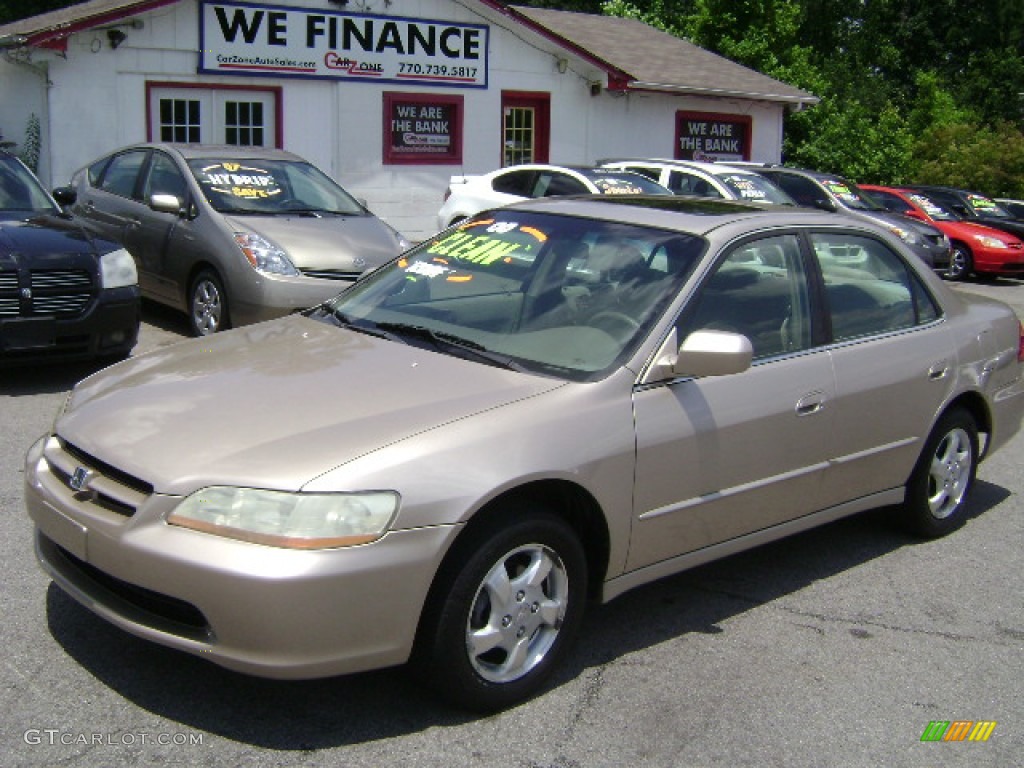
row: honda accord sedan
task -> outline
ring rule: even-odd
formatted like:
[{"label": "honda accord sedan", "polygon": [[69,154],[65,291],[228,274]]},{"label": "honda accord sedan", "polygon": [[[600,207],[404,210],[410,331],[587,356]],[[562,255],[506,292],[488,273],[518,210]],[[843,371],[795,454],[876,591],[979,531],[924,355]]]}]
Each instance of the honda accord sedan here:
[{"label": "honda accord sedan", "polygon": [[26,453],[25,496],[41,567],[73,598],[126,631],[244,673],[275,678],[313,678],[403,664],[457,705],[489,712],[535,695],[570,652],[588,601],[605,602],[652,580],[871,508],[885,507],[898,522],[924,538],[944,535],[964,524],[978,463],[1018,432],[1024,410],[1021,324],[1008,306],[954,293],[890,231],[859,219],[816,211],[674,197],[602,197],[531,201],[479,214],[423,243],[309,311],[153,351],[95,374],[75,386],[48,432]]},{"label": "honda accord sedan", "polygon": [[99,234],[122,243],[137,261],[141,289],[145,297],[186,312],[193,335],[206,335],[229,327],[260,321],[310,307],[338,293],[363,272],[383,264],[410,244],[315,166],[290,152],[274,149],[193,145],[143,144],[124,148],[101,158],[74,174],[71,185],[54,191],[57,198]]}]

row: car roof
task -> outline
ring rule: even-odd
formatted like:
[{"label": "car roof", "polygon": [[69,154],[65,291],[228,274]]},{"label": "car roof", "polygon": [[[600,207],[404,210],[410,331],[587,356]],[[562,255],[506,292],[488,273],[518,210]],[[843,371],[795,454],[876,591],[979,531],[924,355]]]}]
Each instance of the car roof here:
[{"label": "car roof", "polygon": [[[832,179],[848,181],[845,177],[835,173],[825,172],[802,168],[770,164],[756,167],[758,171],[762,170],[774,172],[780,172],[798,176],[802,176],[816,180],[827,180]],[[744,166],[749,168],[751,166]]]},{"label": "car roof", "polygon": [[304,158],[282,149],[250,146],[198,144],[156,143],[152,142],[138,144],[125,148],[153,148],[175,153],[186,159],[203,158],[273,159],[288,160],[306,162]]},{"label": "car roof", "polygon": [[626,195],[621,196],[592,195],[537,198],[503,206],[503,210],[517,210],[585,217],[704,235],[725,225],[747,221],[770,226],[797,226],[820,225],[863,229],[878,233],[879,228],[852,218],[818,210],[771,205],[756,205],[730,200],[673,196]]},{"label": "car roof", "polygon": [[598,161],[603,164],[614,163],[631,163],[642,164],[672,168],[693,169],[705,172],[712,175],[718,175],[738,173],[744,175],[757,175],[755,171],[745,167],[741,167],[725,162],[707,162],[681,159],[659,158],[609,158]]}]

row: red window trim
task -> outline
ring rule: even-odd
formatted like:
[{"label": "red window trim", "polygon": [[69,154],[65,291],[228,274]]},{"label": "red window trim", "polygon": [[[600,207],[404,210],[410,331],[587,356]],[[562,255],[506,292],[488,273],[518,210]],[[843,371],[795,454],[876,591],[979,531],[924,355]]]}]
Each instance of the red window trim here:
[{"label": "red window trim", "polygon": [[524,106],[531,106],[538,109],[537,134],[537,155],[533,161],[537,163],[548,163],[550,155],[550,128],[551,114],[550,110],[551,96],[550,92],[502,90],[501,95],[501,120],[499,124],[501,135],[499,142],[499,168],[504,165],[504,111],[507,107]]}]

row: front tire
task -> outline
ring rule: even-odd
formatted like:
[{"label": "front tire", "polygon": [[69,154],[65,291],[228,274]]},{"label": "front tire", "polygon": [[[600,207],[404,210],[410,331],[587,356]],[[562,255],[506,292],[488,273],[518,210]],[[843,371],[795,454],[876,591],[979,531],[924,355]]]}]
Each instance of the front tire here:
[{"label": "front tire", "polygon": [[204,336],[229,328],[229,322],[227,298],[221,281],[212,270],[203,270],[194,278],[189,291],[188,315],[191,332],[195,336]]},{"label": "front tire", "polygon": [[572,643],[580,627],[587,590],[587,572],[584,551],[575,533],[563,520],[549,512],[517,509],[514,519],[502,515],[459,542],[443,566],[428,598],[412,664],[419,677],[454,705],[478,711],[495,711],[516,704],[534,694],[544,683]]},{"label": "front tire", "polygon": [[958,243],[954,243],[952,249],[949,266],[946,275],[947,279],[953,281],[961,281],[966,279],[970,275],[973,270],[973,258],[969,249],[964,245]]},{"label": "front tire", "polygon": [[947,534],[962,526],[966,520],[966,501],[976,476],[979,452],[978,428],[973,417],[963,409],[957,408],[949,411],[941,417],[929,437],[907,485],[907,491],[903,509],[904,522],[912,533],[927,538],[936,538]]}]

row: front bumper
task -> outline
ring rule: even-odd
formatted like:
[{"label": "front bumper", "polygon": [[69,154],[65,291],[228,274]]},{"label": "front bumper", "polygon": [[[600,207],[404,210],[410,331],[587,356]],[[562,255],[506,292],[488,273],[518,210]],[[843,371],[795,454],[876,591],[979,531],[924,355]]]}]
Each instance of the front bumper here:
[{"label": "front bumper", "polygon": [[141,321],[140,294],[138,286],[104,289],[82,314],[69,318],[46,316],[0,319],[0,365],[13,365],[33,363],[43,360],[82,360],[105,356],[113,358],[127,356],[137,343]]},{"label": "front bumper", "polygon": [[43,569],[72,597],[97,614],[134,635],[200,656],[227,668],[259,676],[285,679],[322,677],[396,665],[408,659],[429,585],[456,528],[442,526],[392,532],[373,544],[333,550],[297,551],[250,544],[168,525],[164,519],[181,499],[125,486],[115,472],[91,481],[86,491],[74,491],[67,482],[81,458],[67,453],[54,436],[37,441],[26,457],[25,497],[28,514],[34,523],[36,554]]},{"label": "front bumper", "polygon": [[244,286],[232,291],[230,308],[232,326],[246,325],[280,317],[318,305],[342,292],[354,283],[356,277],[331,279],[311,276],[287,276],[262,274],[254,271]]}]

